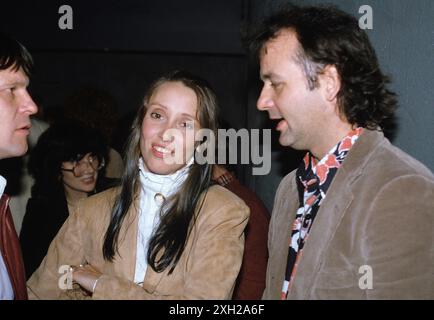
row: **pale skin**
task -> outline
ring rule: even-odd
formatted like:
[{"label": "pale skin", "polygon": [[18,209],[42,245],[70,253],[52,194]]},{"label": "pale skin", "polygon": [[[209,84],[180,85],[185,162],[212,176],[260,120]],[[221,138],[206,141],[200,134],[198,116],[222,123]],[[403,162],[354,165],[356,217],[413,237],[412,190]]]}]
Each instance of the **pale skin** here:
[{"label": "pale skin", "polygon": [[27,138],[31,126],[29,117],[37,112],[37,107],[30,96],[27,90],[29,79],[21,68],[15,71],[11,68],[4,70],[0,70],[0,159],[22,156],[27,150]]},{"label": "pale skin", "polygon": [[275,130],[280,131],[279,143],[283,146],[288,146],[298,150],[309,150],[318,159],[323,158],[329,150],[350,132],[354,128],[344,117],[339,114],[337,96],[341,86],[340,78],[335,66],[329,65],[324,68],[323,72],[318,75],[319,86],[311,91],[308,87],[308,82],[301,66],[296,61],[297,51],[300,45],[294,32],[288,29],[283,29],[272,39],[265,43],[260,53],[260,75],[263,82],[263,87],[257,102],[257,108],[261,111],[268,111],[270,119],[280,120]]},{"label": "pale skin", "polygon": [[[98,173],[89,163],[89,158],[92,153],[88,153],[80,160],[81,166],[83,169],[80,176],[75,177],[73,173],[69,171],[62,171],[62,181],[64,186],[65,192],[66,197],[68,202],[73,205],[81,199],[86,198],[90,192],[91,192],[95,189]],[[73,169],[74,163],[72,162],[68,161],[62,163],[62,168],[67,169]]]},{"label": "pale skin", "polygon": [[[176,148],[183,150],[187,160],[193,156],[195,146],[194,137],[194,130],[200,129],[200,125],[197,117],[197,97],[193,90],[185,86],[179,82],[166,82],[158,87],[151,96],[142,124],[140,148],[145,170],[158,174],[165,175],[173,173],[185,166],[186,162],[179,164],[169,164],[164,161],[164,158],[172,154]],[[86,290],[92,293],[94,287],[102,273],[94,267],[88,264],[83,266],[75,267],[73,273],[73,280]],[[168,133],[177,128],[178,134],[174,136]]]},{"label": "pale skin", "polygon": [[[201,129],[197,117],[197,98],[195,92],[180,82],[166,82],[159,86],[154,92],[148,102],[145,116],[143,120],[140,144],[140,148],[143,159],[145,170],[159,174],[170,174],[175,172],[185,166],[186,159],[190,159],[193,155],[195,146],[194,138],[195,130]],[[181,156],[178,163],[175,162],[171,164],[168,160],[175,160],[176,156],[175,152],[179,152]]]}]

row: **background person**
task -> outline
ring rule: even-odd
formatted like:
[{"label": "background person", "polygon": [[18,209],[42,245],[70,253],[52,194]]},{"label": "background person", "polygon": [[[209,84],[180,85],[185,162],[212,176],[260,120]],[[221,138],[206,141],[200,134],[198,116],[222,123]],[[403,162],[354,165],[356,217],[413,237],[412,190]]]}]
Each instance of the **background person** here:
[{"label": "background person", "polygon": [[[4,159],[22,156],[28,150],[27,137],[30,131],[30,115],[37,113],[37,107],[30,96],[27,90],[29,79],[30,70],[33,64],[31,56],[22,45],[4,34],[0,33],[0,159]],[[27,295],[25,283],[25,274],[20,245],[9,207],[9,196],[3,193],[7,183],[5,178],[0,174],[0,300],[27,300]]]},{"label": "background person", "polygon": [[250,210],[249,220],[245,230],[245,242],[242,265],[236,283],[232,299],[237,300],[260,300],[262,296],[265,286],[265,280],[268,255],[267,243],[270,214],[262,202],[256,194],[248,188],[240,183],[237,178],[222,165],[213,165],[213,181],[224,187],[232,192],[244,201]]},{"label": "background person", "polygon": [[96,130],[88,128],[78,123],[72,122],[61,122],[53,125],[43,133],[31,153],[29,161],[29,171],[35,181],[32,187],[32,194],[28,202],[20,236],[27,278],[37,269],[45,256],[51,242],[63,224],[75,207],[79,200],[113,185],[114,181],[108,181],[103,177],[107,148],[103,139]]}]

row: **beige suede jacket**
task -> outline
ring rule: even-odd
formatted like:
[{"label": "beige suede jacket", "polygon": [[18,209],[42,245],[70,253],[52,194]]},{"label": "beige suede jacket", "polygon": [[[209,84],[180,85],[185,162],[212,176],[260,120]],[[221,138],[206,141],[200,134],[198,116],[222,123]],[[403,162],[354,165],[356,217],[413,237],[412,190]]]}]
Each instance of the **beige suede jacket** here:
[{"label": "beige suede jacket", "polygon": [[[113,262],[105,261],[102,254],[104,237],[110,218],[110,213],[117,190],[112,189],[81,201],[65,223],[51,244],[47,254],[40,267],[27,282],[30,299],[81,299],[85,298],[102,299],[230,299],[242,260],[244,245],[244,236],[243,232],[249,218],[249,209],[241,199],[220,186],[211,186],[206,194],[201,208],[197,215],[196,223],[188,239],[182,255],[173,273],[169,275],[167,270],[161,273],[156,273],[149,267],[142,285],[134,284],[134,279],[138,220],[137,199],[126,216],[119,237],[119,252]],[[71,291],[59,288],[62,274],[58,269],[63,265],[76,265],[88,263],[100,270],[103,274],[96,285],[94,295],[90,297],[76,285]]]}]

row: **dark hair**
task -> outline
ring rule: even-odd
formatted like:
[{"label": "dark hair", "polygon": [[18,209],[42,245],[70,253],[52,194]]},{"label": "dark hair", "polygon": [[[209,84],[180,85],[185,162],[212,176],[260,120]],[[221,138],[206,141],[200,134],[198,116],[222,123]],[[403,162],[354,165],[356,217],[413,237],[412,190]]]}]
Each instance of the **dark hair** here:
[{"label": "dark hair", "polygon": [[79,160],[88,153],[92,153],[98,157],[100,161],[107,158],[107,148],[103,137],[95,130],[84,126],[78,123],[69,121],[65,121],[53,125],[46,130],[40,137],[36,145],[30,153],[28,166],[29,172],[33,177],[35,182],[32,188],[32,197],[56,195],[64,193],[63,184],[60,178],[62,162]]},{"label": "dark hair", "polygon": [[307,78],[309,89],[313,90],[317,85],[318,76],[328,64],[336,67],[341,81],[341,88],[338,94],[339,113],[344,116],[349,123],[371,129],[382,128],[393,117],[397,105],[396,94],[388,89],[389,78],[381,72],[375,52],[366,33],[359,27],[357,19],[333,6],[301,7],[291,5],[282,9],[277,13],[267,18],[249,39],[251,48],[255,54],[259,54],[265,43],[279,35],[279,31],[286,29],[294,31],[300,44],[299,51],[294,58],[301,66]]},{"label": "dark hair", "polygon": [[[155,90],[163,84],[169,82],[179,82],[195,92],[197,99],[197,115],[201,128],[207,128],[216,132],[217,126],[217,103],[215,95],[207,82],[189,73],[182,71],[177,71],[157,79],[147,91],[142,105],[133,123],[132,130],[126,150],[125,166],[120,193],[115,200],[111,215],[111,221],[106,232],[103,247],[103,255],[106,260],[112,261],[118,248],[118,238],[122,223],[133,201],[133,197],[137,196],[140,184],[138,166],[138,162],[141,155],[140,146],[141,127],[146,110],[146,106]],[[148,263],[154,271],[161,272],[170,267],[169,274],[173,271],[184,249],[190,231],[194,224],[196,211],[201,205],[199,201],[201,195],[207,190],[211,183],[212,171],[212,165],[208,164],[200,165],[194,162],[189,170],[187,177],[177,193],[163,203],[160,213],[160,222],[158,227],[151,236],[147,256]]]},{"label": "dark hair", "polygon": [[33,65],[33,61],[31,56],[27,49],[17,41],[2,33],[0,33],[0,70],[6,70],[10,68],[14,71],[18,71],[21,67],[28,77]]},{"label": "dark hair", "polygon": [[113,132],[116,127],[119,117],[117,103],[114,97],[109,93],[103,90],[89,87],[84,87],[79,89],[66,99],[64,106],[64,115],[66,119],[71,119],[82,122],[86,126],[99,130],[103,135],[109,144],[111,143]]}]

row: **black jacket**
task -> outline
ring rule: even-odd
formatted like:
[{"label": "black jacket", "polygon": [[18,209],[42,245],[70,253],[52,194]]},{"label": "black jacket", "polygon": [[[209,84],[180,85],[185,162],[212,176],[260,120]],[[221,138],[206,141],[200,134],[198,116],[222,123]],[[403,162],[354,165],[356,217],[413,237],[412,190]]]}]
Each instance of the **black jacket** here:
[{"label": "black jacket", "polygon": [[[26,274],[26,279],[29,279],[39,266],[47,253],[49,246],[63,224],[69,216],[68,208],[64,193],[51,193],[50,196],[44,195],[34,196],[27,201],[26,213],[24,217],[20,234],[20,239],[23,255]],[[102,178],[98,179],[97,192],[100,192],[117,185],[119,180],[117,179]]]}]

